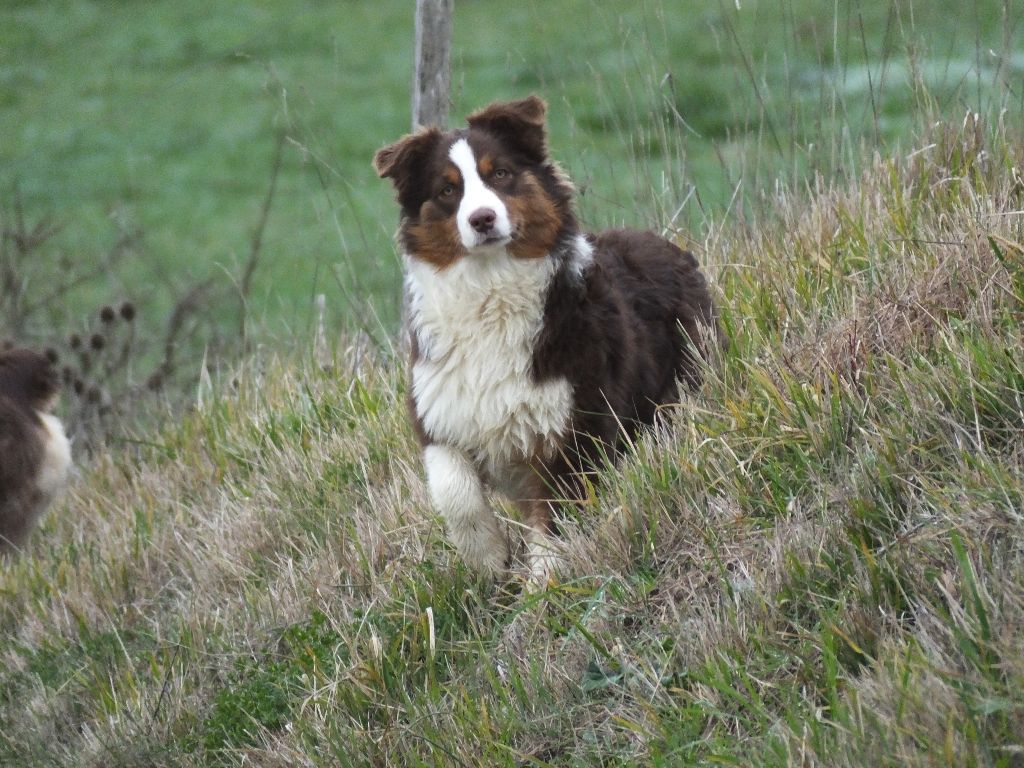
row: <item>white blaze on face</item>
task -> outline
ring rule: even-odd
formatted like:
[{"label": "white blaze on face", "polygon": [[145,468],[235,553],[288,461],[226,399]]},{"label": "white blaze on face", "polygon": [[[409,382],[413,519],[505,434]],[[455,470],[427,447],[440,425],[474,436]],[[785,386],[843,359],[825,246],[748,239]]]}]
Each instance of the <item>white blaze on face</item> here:
[{"label": "white blaze on face", "polygon": [[[475,156],[466,139],[460,139],[454,143],[449,151],[449,157],[459,170],[462,176],[464,191],[456,216],[457,224],[463,246],[470,250],[487,245],[505,246],[511,237],[512,229],[507,208],[497,194],[485,184],[477,169]],[[470,217],[479,211],[489,209],[495,213],[495,221],[492,230],[488,233],[478,232],[470,222]]]}]

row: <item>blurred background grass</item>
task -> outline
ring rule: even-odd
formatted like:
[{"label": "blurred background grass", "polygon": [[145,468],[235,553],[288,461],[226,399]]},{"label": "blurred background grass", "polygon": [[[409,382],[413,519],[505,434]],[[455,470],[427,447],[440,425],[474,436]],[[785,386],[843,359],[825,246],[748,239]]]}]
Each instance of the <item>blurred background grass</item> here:
[{"label": "blurred background grass", "polygon": [[[394,330],[400,269],[392,238],[397,216],[388,186],[374,177],[369,160],[376,148],[408,130],[414,4],[406,0],[245,2],[81,0],[6,0],[0,8],[0,208],[9,212],[17,199],[29,219],[50,215],[62,226],[54,245],[74,260],[89,261],[112,246],[122,228],[138,229],[140,246],[102,284],[85,286],[67,297],[69,316],[91,312],[98,302],[126,298],[167,311],[175,287],[210,278],[238,282],[270,183],[278,136],[285,135],[284,152],[247,308],[251,327],[270,340],[308,332],[314,320],[313,296],[326,292],[331,323],[357,320]],[[1024,40],[1019,3],[979,0],[951,11],[940,4],[868,0],[833,4],[800,0],[674,3],[615,0],[476,0],[455,4],[452,123],[485,102],[537,92],[549,100],[553,152],[580,186],[582,216],[593,229],[613,223],[675,228],[681,236],[729,209],[756,203],[756,191],[780,177],[850,172],[861,143],[895,147],[919,124],[923,105],[930,115],[1021,110]]]}]

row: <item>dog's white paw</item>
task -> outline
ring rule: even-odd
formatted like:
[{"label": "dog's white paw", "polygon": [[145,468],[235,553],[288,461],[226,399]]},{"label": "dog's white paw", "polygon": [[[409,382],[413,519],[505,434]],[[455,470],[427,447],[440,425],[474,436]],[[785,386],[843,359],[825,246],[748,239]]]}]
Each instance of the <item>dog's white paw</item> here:
[{"label": "dog's white paw", "polygon": [[474,525],[451,532],[451,538],[463,560],[473,569],[481,574],[493,577],[500,575],[505,571],[508,560],[508,541],[497,520],[492,517],[476,521]]},{"label": "dog's white paw", "polygon": [[557,574],[562,564],[562,558],[555,546],[555,542],[547,536],[530,541],[527,546],[527,561],[528,571],[525,586],[526,590],[531,593],[540,592],[558,583]]}]

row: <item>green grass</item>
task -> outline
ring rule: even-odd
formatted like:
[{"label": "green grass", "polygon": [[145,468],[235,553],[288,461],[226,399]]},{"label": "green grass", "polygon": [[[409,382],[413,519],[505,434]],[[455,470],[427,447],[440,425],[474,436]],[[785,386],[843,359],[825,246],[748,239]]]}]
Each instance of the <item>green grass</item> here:
[{"label": "green grass", "polygon": [[498,585],[480,582],[457,560],[427,502],[415,445],[403,413],[403,374],[393,355],[353,336],[326,359],[311,339],[289,355],[256,354],[178,421],[131,448],[98,456],[34,537],[28,552],[0,571],[0,765],[459,765],[1016,766],[1024,743],[1024,678],[1019,631],[1024,615],[1021,513],[1024,508],[1024,242],[1020,138],[1004,125],[984,120],[932,123],[918,139],[921,150],[895,157],[865,155],[861,174],[800,188],[780,184],[747,214],[723,220],[705,234],[702,258],[714,280],[732,342],[699,394],[680,406],[667,430],[645,437],[579,509],[564,509],[561,583],[535,596],[521,590],[517,575]]},{"label": "green grass", "polygon": [[[101,284],[72,298],[79,318],[99,303],[127,298],[165,314],[173,291],[212,275],[229,287],[240,278],[270,179],[276,137],[283,132],[287,143],[248,309],[251,325],[279,338],[310,329],[313,296],[326,292],[331,320],[365,318],[367,299],[388,331],[394,326],[399,269],[391,236],[397,217],[388,187],[374,177],[369,160],[376,148],[407,130],[413,18],[408,2],[127,3],[98,0],[5,3],[0,17],[0,199],[9,211],[16,189],[31,219],[52,213],[63,225],[59,249],[88,263],[118,237],[110,218],[143,232],[139,253]],[[453,121],[490,100],[539,92],[551,102],[552,146],[581,187],[583,216],[594,227],[620,222],[661,227],[671,222],[690,234],[729,205],[751,200],[780,174],[797,179],[816,169],[831,175],[857,161],[860,141],[889,144],[905,139],[926,88],[939,113],[954,116],[1020,104],[1022,26],[1012,6],[989,0],[955,15],[931,4],[860,3],[834,8],[811,2],[673,4],[577,1],[505,3],[489,0],[461,5],[455,14]]]}]

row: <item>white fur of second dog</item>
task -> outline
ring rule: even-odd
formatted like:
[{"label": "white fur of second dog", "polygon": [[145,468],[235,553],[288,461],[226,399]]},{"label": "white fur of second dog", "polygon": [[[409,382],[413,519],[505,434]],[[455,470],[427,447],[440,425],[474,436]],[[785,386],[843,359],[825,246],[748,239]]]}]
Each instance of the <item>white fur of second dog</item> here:
[{"label": "white fur of second dog", "polygon": [[72,461],[70,443],[66,435],[61,421],[55,415],[39,412],[40,417],[47,435],[46,440],[45,454],[36,483],[40,492],[50,499],[56,496],[66,485]]}]

